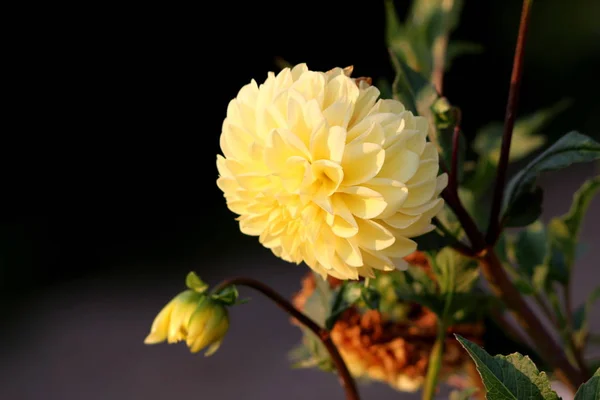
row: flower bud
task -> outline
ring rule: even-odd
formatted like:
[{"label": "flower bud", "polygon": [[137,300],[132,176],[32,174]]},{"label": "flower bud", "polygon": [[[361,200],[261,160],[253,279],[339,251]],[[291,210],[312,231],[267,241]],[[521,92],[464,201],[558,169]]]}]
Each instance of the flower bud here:
[{"label": "flower bud", "polygon": [[154,344],[163,342],[174,343],[181,341],[185,341],[191,352],[196,353],[208,346],[209,347],[205,355],[209,356],[217,350],[229,327],[228,311],[222,302],[207,295],[193,290],[186,290],[175,297],[162,309],[153,322],[150,333],[143,343]]}]

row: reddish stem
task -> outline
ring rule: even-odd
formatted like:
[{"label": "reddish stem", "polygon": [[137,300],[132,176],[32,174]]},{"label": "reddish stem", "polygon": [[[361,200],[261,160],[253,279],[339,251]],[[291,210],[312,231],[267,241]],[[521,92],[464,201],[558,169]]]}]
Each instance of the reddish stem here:
[{"label": "reddish stem", "polygon": [[268,286],[261,282],[250,278],[238,277],[223,281],[213,289],[215,293],[227,287],[233,285],[237,285],[249,287],[258,291],[267,297],[275,303],[282,309],[315,334],[321,341],[328,351],[335,366],[340,379],[340,384],[344,388],[347,400],[360,400],[359,394],[354,380],[349,371],[344,361],[332,340],[329,331],[321,327],[310,318],[296,308],[285,298]]},{"label": "reddish stem", "polygon": [[523,64],[525,45],[531,13],[530,13],[533,0],[524,0],[522,10],[518,35],[514,57],[513,66],[508,97],[500,156],[498,165],[492,206],[489,221],[489,225],[486,237],[488,243],[493,244],[498,239],[501,229],[500,214],[503,201],[510,150],[513,131],[515,121],[523,70]]}]

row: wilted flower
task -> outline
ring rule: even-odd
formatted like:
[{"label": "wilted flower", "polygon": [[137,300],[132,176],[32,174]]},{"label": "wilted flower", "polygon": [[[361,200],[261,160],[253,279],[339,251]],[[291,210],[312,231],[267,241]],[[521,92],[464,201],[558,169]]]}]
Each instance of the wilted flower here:
[{"label": "wilted flower", "polygon": [[[153,322],[150,333],[143,342],[150,345],[166,341],[170,343],[176,343],[180,341],[185,341],[191,352],[196,353],[208,346],[206,356],[213,354],[219,347],[229,327],[228,312],[223,302],[203,293],[207,286],[196,286],[196,290],[187,290],[179,294],[174,298],[162,309]],[[197,288],[201,288],[199,293]],[[188,275],[188,283],[190,279]]]},{"label": "wilted flower", "polygon": [[[397,390],[410,392],[418,390],[423,384],[427,371],[430,354],[437,335],[437,319],[434,313],[421,305],[401,301],[396,297],[389,274],[382,274],[371,284],[381,293],[380,311],[364,309],[356,306],[346,310],[336,322],[331,332],[332,339],[354,377],[385,382]],[[448,337],[444,344],[441,378],[457,386],[464,385],[469,379],[471,360],[451,334],[458,333],[477,343],[481,342],[484,327],[480,322],[452,326],[448,330]],[[302,289],[293,299],[296,307],[304,309],[308,298],[315,292],[316,284],[314,275],[310,274],[303,280]],[[425,257],[418,252],[406,258],[411,264],[429,268]],[[329,277],[329,285],[333,288],[341,283]],[[390,274],[399,274],[403,272],[392,272]]]},{"label": "wilted flower", "polygon": [[360,276],[373,277],[373,269],[388,271],[403,263],[402,258],[416,250],[416,243],[411,238],[432,230],[431,219],[444,206],[439,194],[447,182],[446,175],[438,176],[438,154],[434,145],[427,141],[428,123],[425,118],[414,116],[399,101],[378,99],[380,92],[365,79],[354,80],[348,76],[351,69],[336,68],[326,73],[310,71],[304,63],[291,68],[286,68],[276,75],[270,72],[265,82],[259,86],[254,80],[240,90],[236,98],[230,102],[222,128],[220,143],[224,156],[217,155],[218,185],[223,192],[230,210],[238,214],[241,232],[258,237],[261,243],[286,261],[306,264],[323,276],[329,275],[342,279],[356,279]]}]

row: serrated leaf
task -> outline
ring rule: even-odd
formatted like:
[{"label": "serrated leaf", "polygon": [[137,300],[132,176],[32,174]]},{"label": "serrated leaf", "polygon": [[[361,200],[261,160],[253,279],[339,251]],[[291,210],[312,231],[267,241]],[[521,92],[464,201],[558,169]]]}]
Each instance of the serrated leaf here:
[{"label": "serrated leaf", "polygon": [[573,194],[573,201],[570,209],[564,216],[553,218],[550,222],[548,228],[550,247],[561,253],[567,270],[570,271],[575,261],[578,243],[579,232],[586,212],[591,201],[600,188],[600,175],[588,180]]},{"label": "serrated leaf", "polygon": [[466,350],[474,361],[485,385],[488,400],[519,400],[523,399],[536,400],[559,400],[558,396],[551,388],[550,381],[544,372],[540,372],[530,358],[517,353],[506,356],[497,355],[493,357],[480,347],[469,341],[459,335],[455,335],[457,339]]},{"label": "serrated leaf", "polygon": [[362,284],[355,282],[344,281],[335,294],[333,299],[333,303],[331,307],[331,311],[325,321],[325,329],[331,330],[339,318],[347,309],[351,307],[361,298],[362,290]]},{"label": "serrated leaf", "polygon": [[515,205],[523,203],[522,199],[535,191],[535,183],[537,176],[543,172],[561,169],[575,163],[587,162],[595,160],[600,158],[600,144],[589,137],[574,131],[565,135],[532,161],[522,170],[513,177],[506,188],[506,194],[504,200],[504,220],[510,219],[512,214],[518,214],[519,210],[515,208]]},{"label": "serrated leaf", "polygon": [[579,348],[583,348],[585,345],[585,341],[589,334],[589,315],[596,301],[600,300],[600,286],[594,289],[588,296],[586,302],[575,310],[573,316],[574,342]]},{"label": "serrated leaf", "polygon": [[208,289],[209,285],[200,279],[196,273],[192,271],[191,270],[186,277],[186,281],[185,282],[187,287],[192,290],[196,291],[198,293],[202,293],[206,291]]},{"label": "serrated leaf", "polygon": [[576,394],[574,400],[600,400],[600,369],[598,369],[592,378],[582,385],[581,385]]}]

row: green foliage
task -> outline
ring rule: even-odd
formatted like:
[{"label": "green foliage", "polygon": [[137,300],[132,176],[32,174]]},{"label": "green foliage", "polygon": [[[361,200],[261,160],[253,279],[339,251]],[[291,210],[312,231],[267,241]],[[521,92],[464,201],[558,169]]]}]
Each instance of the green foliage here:
[{"label": "green foliage", "polygon": [[[538,218],[541,210],[540,204],[533,204],[531,195],[537,191],[535,183],[537,177],[543,172],[561,169],[573,164],[592,161],[600,158],[600,144],[589,137],[574,131],[565,135],[532,161],[511,180],[507,186],[504,201],[504,213],[503,218],[505,226],[522,226],[522,221],[533,221]],[[513,219],[513,215],[519,217]],[[522,217],[526,214],[527,218]]]},{"label": "green foliage", "polygon": [[247,303],[250,299],[239,299],[239,293],[236,286],[230,285],[216,293],[211,295],[212,298],[226,305],[231,306],[238,304],[242,304]]},{"label": "green foliage", "polygon": [[476,289],[479,273],[477,266],[473,261],[450,248],[446,247],[429,258],[436,278],[437,285],[422,268],[409,266],[394,283],[397,297],[403,300],[418,303],[428,308],[442,319],[450,324],[478,319],[491,308],[500,305],[493,297]]},{"label": "green foliage", "polygon": [[517,353],[506,356],[498,355],[493,357],[480,347],[456,334],[457,339],[466,350],[474,361],[481,376],[487,392],[486,396],[487,400],[518,400],[522,399],[541,400],[559,400],[558,396],[551,388],[550,382],[545,372],[540,372],[530,358]]},{"label": "green foliage", "polygon": [[575,400],[600,400],[600,368],[595,372],[594,376],[581,386],[578,390],[575,396]]},{"label": "green foliage", "polygon": [[576,254],[578,238],[583,218],[593,197],[600,188],[600,175],[585,182],[577,192],[575,192],[570,210],[564,216],[553,218],[550,222],[548,228],[551,249],[561,254],[563,260],[566,265],[566,269],[570,270],[574,262]]},{"label": "green foliage", "polygon": [[[449,104],[446,98],[442,97],[435,101],[431,107],[437,132],[437,139],[441,149],[441,155],[448,169],[452,167],[453,143],[454,133],[456,126],[460,124],[461,113],[459,109]],[[459,131],[459,145],[457,153],[458,159],[457,165],[458,169],[457,179],[460,183],[463,178],[463,167],[466,155],[466,139],[461,131]]]},{"label": "green foliage", "polygon": [[[515,123],[513,131],[509,156],[509,161],[514,162],[520,160],[541,147],[545,144],[546,140],[545,136],[539,132],[546,126],[558,115],[566,109],[571,102],[563,100],[548,108],[542,109],[534,113],[518,119]],[[485,157],[494,167],[497,166],[500,155],[503,129],[504,125],[500,122],[493,122],[480,129],[473,142],[473,149],[479,154]]]},{"label": "green foliage", "polygon": [[394,98],[402,102],[407,109],[416,114],[428,117],[431,113],[430,109],[439,96],[432,84],[422,75],[417,72],[412,68],[403,60],[391,54],[392,64],[396,73],[396,76],[392,84],[392,91]]},{"label": "green foliage", "polygon": [[186,277],[185,283],[188,288],[197,292],[198,293],[202,293],[206,291],[208,289],[209,285],[200,279],[196,273],[192,271],[191,270]]},{"label": "green foliage", "polygon": [[346,310],[354,305],[361,297],[362,290],[361,289],[361,284],[357,282],[344,281],[335,294],[333,298],[333,302],[331,306],[331,311],[326,319],[325,324],[326,329],[331,330],[339,318]]},{"label": "green foliage", "polygon": [[589,316],[592,308],[596,301],[600,300],[600,286],[594,289],[589,295],[585,303],[576,309],[573,315],[573,323],[574,333],[573,333],[575,344],[578,348],[584,348],[589,334]]},{"label": "green foliage", "polygon": [[563,216],[552,219],[546,228],[539,220],[521,230],[516,237],[515,244],[515,264],[519,265],[518,271],[512,274],[519,289],[526,294],[553,292],[552,283],[557,282],[563,285],[568,284],[577,253],[580,227],[589,204],[593,196],[600,187],[600,175],[585,182],[574,195],[570,211]]},{"label": "green foliage", "polygon": [[386,0],[386,39],[387,45],[396,57],[402,60],[412,68],[427,77],[431,76],[437,58],[441,57],[448,61],[446,66],[456,57],[462,54],[471,53],[479,51],[480,47],[466,42],[448,43],[448,53],[444,54],[449,34],[456,28],[463,4],[462,0],[416,0],[411,3],[411,8],[405,21],[400,22],[392,0]]},{"label": "green foliage", "polygon": [[[487,219],[489,211],[485,206],[489,202],[485,198],[489,192],[490,185],[494,180],[500,152],[503,128],[503,122],[492,122],[478,131],[472,144],[472,149],[477,155],[477,161],[465,163],[465,176],[463,184],[465,189],[461,191],[461,198],[467,209],[481,228],[487,224]],[[545,144],[545,136],[540,132],[555,118],[571,104],[568,100],[563,100],[550,107],[535,112],[517,119],[513,131],[509,161],[514,162],[521,160]],[[509,223],[514,226],[525,226],[535,221],[541,212],[541,205],[543,197],[542,191],[535,188],[532,192],[520,199],[520,204],[515,205]]]},{"label": "green foliage", "polygon": [[449,396],[448,400],[467,400],[471,399],[474,394],[477,393],[478,389],[476,388],[468,388],[459,391],[457,390],[452,391]]}]

